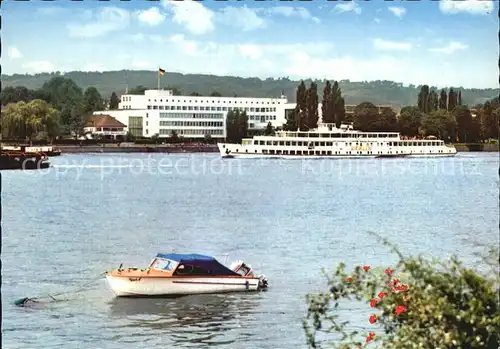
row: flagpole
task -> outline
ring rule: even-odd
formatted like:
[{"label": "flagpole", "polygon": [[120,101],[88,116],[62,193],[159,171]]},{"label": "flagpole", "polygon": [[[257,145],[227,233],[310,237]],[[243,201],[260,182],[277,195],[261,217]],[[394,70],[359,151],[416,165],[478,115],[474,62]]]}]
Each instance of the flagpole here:
[{"label": "flagpole", "polygon": [[160,68],[158,65],[157,76],[157,89],[160,90]]}]

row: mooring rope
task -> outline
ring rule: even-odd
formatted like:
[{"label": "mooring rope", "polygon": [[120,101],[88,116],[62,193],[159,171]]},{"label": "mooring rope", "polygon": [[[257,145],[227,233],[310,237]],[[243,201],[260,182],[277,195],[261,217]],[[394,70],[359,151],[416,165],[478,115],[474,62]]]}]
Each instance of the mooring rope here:
[{"label": "mooring rope", "polygon": [[57,299],[54,297],[59,297],[68,294],[73,293],[77,293],[83,290],[88,286],[94,283],[98,280],[102,278],[107,272],[103,272],[98,276],[90,280],[80,284],[73,288],[64,292],[55,293],[47,294],[43,296],[31,297],[27,297],[21,298],[15,301],[16,306],[24,306],[31,302],[38,303],[40,299],[46,299],[50,298],[54,301],[58,301],[62,299]]}]

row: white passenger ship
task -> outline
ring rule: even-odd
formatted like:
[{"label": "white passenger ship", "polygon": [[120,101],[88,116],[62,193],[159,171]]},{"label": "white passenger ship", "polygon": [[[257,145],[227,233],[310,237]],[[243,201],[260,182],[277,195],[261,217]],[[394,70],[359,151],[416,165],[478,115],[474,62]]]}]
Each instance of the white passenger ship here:
[{"label": "white passenger ship", "polygon": [[428,137],[424,139],[403,139],[398,132],[363,132],[353,129],[352,124],[342,124],[339,129],[333,124],[320,123],[317,129],[306,131],[277,131],[274,136],[256,136],[252,138],[243,139],[242,144],[218,143],[218,148],[223,158],[250,158],[259,157],[282,158],[365,158],[388,157],[444,157],[455,156],[457,152],[454,146],[448,145],[434,137]]}]

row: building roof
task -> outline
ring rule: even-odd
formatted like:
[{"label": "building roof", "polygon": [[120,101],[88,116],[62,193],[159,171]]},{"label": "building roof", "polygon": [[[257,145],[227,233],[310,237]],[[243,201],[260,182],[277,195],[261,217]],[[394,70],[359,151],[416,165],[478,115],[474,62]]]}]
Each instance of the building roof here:
[{"label": "building roof", "polygon": [[101,128],[99,127],[114,128],[123,128],[127,126],[113,117],[109,115],[102,114],[98,114],[96,115],[91,115],[87,120],[85,127],[96,127]]}]

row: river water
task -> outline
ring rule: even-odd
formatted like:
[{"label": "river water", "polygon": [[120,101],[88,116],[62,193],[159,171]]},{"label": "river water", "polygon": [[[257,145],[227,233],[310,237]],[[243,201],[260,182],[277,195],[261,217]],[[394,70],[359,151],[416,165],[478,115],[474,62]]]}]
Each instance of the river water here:
[{"label": "river water", "polygon": [[[54,167],[38,172],[2,172],[2,268],[3,348],[172,348],[213,346],[223,348],[305,348],[305,341],[301,323],[306,311],[305,294],[323,289],[325,283],[320,268],[332,269],[339,262],[385,266],[397,260],[368,233],[375,232],[389,238],[405,253],[441,257],[454,253],[473,264],[474,243],[498,244],[498,174],[498,153],[461,153],[454,158],[436,159],[319,160],[223,160],[213,154],[65,155],[51,159]],[[12,305],[17,298],[64,291],[122,263],[126,266],[146,266],[157,252],[214,254],[221,262],[243,259],[269,278],[270,290],[262,293],[195,296],[172,299],[116,299],[103,278],[79,292],[36,308],[22,308]]]}]

